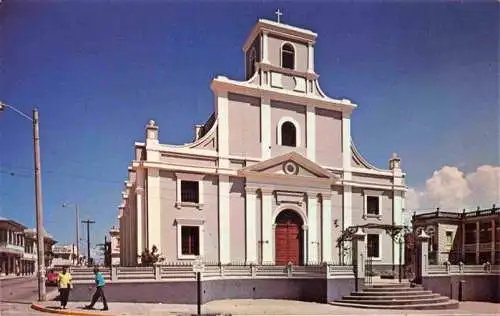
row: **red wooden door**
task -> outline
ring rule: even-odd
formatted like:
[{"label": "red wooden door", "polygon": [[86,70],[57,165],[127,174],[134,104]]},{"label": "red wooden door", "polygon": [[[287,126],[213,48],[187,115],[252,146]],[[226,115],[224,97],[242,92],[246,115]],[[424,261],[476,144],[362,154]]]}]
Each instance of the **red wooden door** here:
[{"label": "red wooden door", "polygon": [[287,222],[289,223],[277,223],[275,230],[275,241],[276,265],[285,265],[291,262],[295,265],[300,265],[300,244],[301,238],[299,226],[297,223]]}]

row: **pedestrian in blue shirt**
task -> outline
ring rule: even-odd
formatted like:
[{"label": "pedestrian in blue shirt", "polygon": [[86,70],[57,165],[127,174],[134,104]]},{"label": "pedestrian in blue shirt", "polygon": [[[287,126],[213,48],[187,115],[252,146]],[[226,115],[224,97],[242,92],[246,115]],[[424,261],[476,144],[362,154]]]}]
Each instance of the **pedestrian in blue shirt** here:
[{"label": "pedestrian in blue shirt", "polygon": [[98,300],[100,298],[102,298],[103,305],[103,309],[101,309],[105,311],[108,310],[107,299],[106,301],[105,295],[103,289],[105,285],[105,280],[103,274],[100,272],[98,267],[94,267],[94,271],[95,277],[96,288],[95,292],[92,297],[92,301],[91,301],[90,305],[85,306],[85,309],[93,309],[95,304]]}]

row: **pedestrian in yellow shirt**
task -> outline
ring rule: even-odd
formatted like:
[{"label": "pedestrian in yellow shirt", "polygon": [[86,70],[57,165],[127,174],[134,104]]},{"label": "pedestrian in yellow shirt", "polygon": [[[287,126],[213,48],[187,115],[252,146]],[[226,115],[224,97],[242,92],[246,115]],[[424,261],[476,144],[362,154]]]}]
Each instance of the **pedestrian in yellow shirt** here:
[{"label": "pedestrian in yellow shirt", "polygon": [[66,306],[68,301],[70,289],[72,288],[72,278],[70,273],[68,272],[66,267],[63,267],[62,272],[59,273],[57,281],[60,294],[60,298],[61,306],[62,309],[66,309]]}]

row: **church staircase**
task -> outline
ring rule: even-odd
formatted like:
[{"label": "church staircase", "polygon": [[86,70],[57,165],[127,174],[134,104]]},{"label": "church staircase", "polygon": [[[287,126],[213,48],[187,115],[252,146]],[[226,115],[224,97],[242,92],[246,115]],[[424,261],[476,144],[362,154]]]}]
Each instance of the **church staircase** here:
[{"label": "church staircase", "polygon": [[450,309],[454,309],[458,308],[459,303],[456,301],[424,289],[421,285],[416,285],[412,286],[406,281],[401,283],[392,283],[376,284],[365,286],[361,291],[353,292],[349,295],[345,296],[341,299],[330,303],[330,304],[338,306],[363,308],[372,309],[425,310]]}]

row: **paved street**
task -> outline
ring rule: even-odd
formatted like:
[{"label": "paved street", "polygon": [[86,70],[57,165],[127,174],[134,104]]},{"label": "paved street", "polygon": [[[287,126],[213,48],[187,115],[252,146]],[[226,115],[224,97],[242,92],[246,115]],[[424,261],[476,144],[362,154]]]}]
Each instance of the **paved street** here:
[{"label": "paved street", "polygon": [[0,282],[0,301],[24,301],[28,302],[37,295],[37,282],[36,278],[32,277],[23,277],[19,278],[15,278],[3,279]]},{"label": "paved street", "polygon": [[42,313],[34,310],[30,308],[30,304],[28,303],[9,303],[1,302],[0,305],[0,315],[3,316],[16,316],[25,315],[32,316],[39,315],[37,316],[46,315],[53,315],[55,314]]},{"label": "paved street", "polygon": [[[31,302],[37,299],[37,279],[33,277],[23,277],[17,278],[0,279],[0,315],[4,316],[17,315],[44,315],[44,313],[37,312],[30,309]],[[49,296],[54,295],[54,289],[56,288],[47,287],[47,292]]]},{"label": "paved street", "polygon": [[[429,316],[434,315],[445,315],[449,316],[454,315],[467,316],[492,315],[500,315],[500,304],[473,302],[463,302],[458,310],[417,311],[405,310],[407,311],[363,309],[341,307],[324,304],[284,300],[271,300],[265,299],[257,300],[243,299],[241,300],[222,300],[210,302],[202,306],[202,313],[210,314],[239,315],[344,315],[395,315],[414,316],[425,315]],[[109,303],[110,311],[105,315],[136,316],[144,315],[146,316],[189,315],[196,314],[196,305],[168,304],[146,304],[124,303]],[[68,306],[70,310],[82,311],[82,307],[88,302],[71,302]],[[58,306],[58,302],[47,302],[44,306],[49,306],[55,308]],[[101,303],[97,303],[96,308],[101,308]],[[100,311],[96,310],[96,315],[99,315]]]},{"label": "paved street", "polygon": [[[364,310],[334,306],[322,304],[282,300],[221,300],[207,303],[203,306],[202,313],[222,313],[236,315],[379,315],[383,314],[402,315],[500,315],[500,304],[473,302],[463,302],[458,310],[426,311],[414,311]],[[0,315],[4,316],[27,315],[48,315],[31,309],[29,304],[37,299],[37,282],[35,278],[18,278],[14,279],[1,280],[0,293]],[[150,304],[116,303],[110,303],[110,312],[114,315],[183,315],[196,313],[196,305]],[[70,302],[69,309],[80,310],[88,302]],[[55,297],[55,288],[48,287],[48,299]],[[59,306],[58,302],[48,301],[42,305],[54,307]],[[102,305],[98,303],[96,307],[98,308]]]}]

